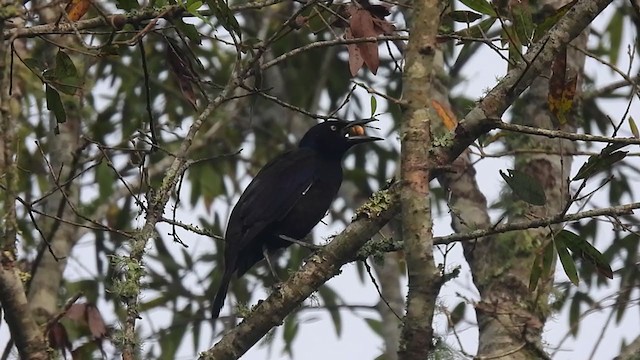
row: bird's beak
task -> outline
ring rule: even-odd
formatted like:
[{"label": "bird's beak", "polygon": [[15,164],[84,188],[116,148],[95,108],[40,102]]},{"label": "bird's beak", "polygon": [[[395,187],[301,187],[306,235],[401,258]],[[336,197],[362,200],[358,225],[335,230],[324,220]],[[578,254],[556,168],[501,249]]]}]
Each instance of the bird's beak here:
[{"label": "bird's beak", "polygon": [[347,138],[348,143],[355,145],[356,144],[374,141],[383,140],[382,138],[370,136],[367,136],[365,132],[365,124],[378,120],[374,118],[367,119],[357,120],[349,123],[344,129],[345,135]]}]

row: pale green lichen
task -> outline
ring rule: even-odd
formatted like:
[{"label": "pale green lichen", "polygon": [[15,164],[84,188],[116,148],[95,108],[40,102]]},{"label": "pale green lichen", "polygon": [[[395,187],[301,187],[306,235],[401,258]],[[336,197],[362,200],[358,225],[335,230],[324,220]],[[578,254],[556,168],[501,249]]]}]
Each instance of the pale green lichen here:
[{"label": "pale green lichen", "polygon": [[432,143],[434,147],[447,147],[452,145],[453,143],[454,138],[454,134],[450,132],[447,132],[440,136],[433,139]]},{"label": "pale green lichen", "polygon": [[369,201],[368,201],[359,208],[357,209],[352,221],[362,218],[374,218],[379,216],[383,212],[387,210],[392,201],[392,197],[390,193],[389,189],[380,190],[373,194]]}]

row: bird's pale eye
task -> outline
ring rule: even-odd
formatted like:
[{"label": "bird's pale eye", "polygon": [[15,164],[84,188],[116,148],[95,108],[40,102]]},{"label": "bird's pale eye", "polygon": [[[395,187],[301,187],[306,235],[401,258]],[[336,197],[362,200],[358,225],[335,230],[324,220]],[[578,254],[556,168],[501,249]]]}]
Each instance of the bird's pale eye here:
[{"label": "bird's pale eye", "polygon": [[334,125],[331,125],[330,128],[332,131],[336,131],[337,129],[338,128]]}]

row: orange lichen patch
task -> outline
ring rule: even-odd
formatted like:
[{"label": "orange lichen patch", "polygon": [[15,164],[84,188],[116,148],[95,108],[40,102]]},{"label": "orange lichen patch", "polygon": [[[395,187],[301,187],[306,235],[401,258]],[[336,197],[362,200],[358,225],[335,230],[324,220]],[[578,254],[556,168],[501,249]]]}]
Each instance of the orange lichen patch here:
[{"label": "orange lichen patch", "polygon": [[365,135],[365,130],[363,126],[359,125],[355,125],[349,128],[349,135],[352,136],[361,136]]}]

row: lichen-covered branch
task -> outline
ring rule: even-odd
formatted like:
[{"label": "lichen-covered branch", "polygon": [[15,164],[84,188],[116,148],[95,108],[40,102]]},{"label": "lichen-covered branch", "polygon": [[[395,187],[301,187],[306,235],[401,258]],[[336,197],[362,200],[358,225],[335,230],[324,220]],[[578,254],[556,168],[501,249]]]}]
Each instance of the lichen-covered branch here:
[{"label": "lichen-covered branch", "polygon": [[[9,42],[13,39],[6,39],[2,32],[5,23],[1,20],[0,25],[0,169],[1,180],[4,184],[2,203],[0,233],[0,303],[13,340],[22,359],[47,359],[47,346],[43,335],[29,310],[28,303],[17,260],[16,245],[18,230],[18,224],[16,216],[16,198],[18,191],[16,158],[17,148],[16,140],[17,131],[11,111],[9,88]],[[2,6],[8,11],[12,8],[17,9],[20,5],[18,1],[12,4],[2,2]]]},{"label": "lichen-covered branch", "polygon": [[437,0],[415,2],[412,17],[411,31],[406,53],[406,63],[403,75],[403,98],[406,103],[401,129],[400,199],[403,247],[406,260],[408,279],[408,292],[406,310],[399,348],[399,359],[427,359],[433,348],[433,331],[432,324],[436,302],[442,280],[433,258],[433,239],[429,181],[435,165],[429,155],[432,144],[431,123],[433,119],[429,110],[434,91],[434,65],[437,52],[437,36],[439,20],[444,3]]}]

